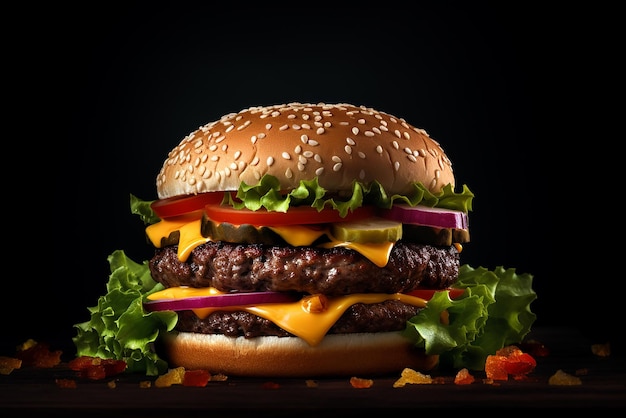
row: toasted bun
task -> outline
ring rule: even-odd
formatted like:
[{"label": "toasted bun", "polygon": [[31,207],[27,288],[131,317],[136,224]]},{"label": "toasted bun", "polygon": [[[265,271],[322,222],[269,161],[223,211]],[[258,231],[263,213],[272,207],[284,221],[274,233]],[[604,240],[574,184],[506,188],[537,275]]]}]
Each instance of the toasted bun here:
[{"label": "toasted bun", "polygon": [[294,337],[276,337],[272,336],[251,338],[225,336],[221,334],[201,334],[186,332],[174,332],[166,334],[162,341],[170,367],[184,367],[188,369],[205,369],[214,374],[221,373],[234,376],[263,377],[320,377],[366,375],[378,375],[390,373],[399,373],[406,367],[425,372],[434,368],[438,363],[439,358],[435,355],[426,355],[423,351],[413,348],[410,342],[398,332],[347,334],[328,334],[319,345],[312,347],[302,340]]},{"label": "toasted bun", "polygon": [[351,190],[354,179],[366,183],[378,180],[389,194],[408,192],[411,182],[420,182],[435,194],[444,186],[455,182],[450,161],[439,144],[424,131],[409,124],[405,120],[371,108],[346,104],[313,104],[291,103],[264,107],[254,107],[226,115],[216,121],[206,124],[188,135],[169,154],[157,178],[157,192],[160,199],[207,192],[237,190],[241,182],[255,185],[264,174],[271,174],[280,180],[283,190],[290,190],[298,186],[301,180],[311,180],[317,176],[320,185],[330,191]]}]

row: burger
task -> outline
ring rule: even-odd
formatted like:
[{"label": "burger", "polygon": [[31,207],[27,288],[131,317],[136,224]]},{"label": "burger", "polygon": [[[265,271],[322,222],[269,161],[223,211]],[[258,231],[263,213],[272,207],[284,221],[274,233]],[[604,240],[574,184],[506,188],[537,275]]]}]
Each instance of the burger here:
[{"label": "burger", "polygon": [[536,298],[530,274],[517,274],[513,268],[474,268],[461,263],[462,247],[470,242],[468,215],[474,196],[467,186],[456,187],[451,161],[439,143],[423,130],[398,117],[369,107],[340,104],[293,103],[254,107],[226,115],[191,132],[170,151],[156,179],[157,199],[145,200],[130,194],[130,209],[145,222],[147,243],[156,249],[153,258],[135,263],[120,249],[108,256],[111,269],[106,293],[90,311],[90,320],[75,325],[77,354],[126,360],[130,370],[156,375],[173,366],[238,376],[283,377],[309,377],[387,374],[410,368],[424,372],[440,367],[483,369],[486,356],[507,345],[521,342],[536,318],[529,305]]}]

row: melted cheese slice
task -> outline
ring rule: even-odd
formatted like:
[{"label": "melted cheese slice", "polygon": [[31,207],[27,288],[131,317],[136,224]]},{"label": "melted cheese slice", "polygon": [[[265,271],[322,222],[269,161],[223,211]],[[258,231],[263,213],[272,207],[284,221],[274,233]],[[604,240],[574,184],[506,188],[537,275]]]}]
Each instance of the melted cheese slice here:
[{"label": "melted cheese slice", "polygon": [[[271,321],[280,327],[306,341],[309,345],[314,346],[320,343],[328,331],[333,325],[349,307],[357,303],[365,303],[369,304],[383,302],[387,300],[398,300],[417,307],[426,307],[425,299],[398,293],[392,294],[366,294],[362,293],[344,296],[328,298],[328,304],[324,312],[309,312],[300,301],[285,303],[269,303],[254,305],[235,305],[227,307],[205,308],[191,309],[201,320],[207,317],[214,311],[246,311]],[[214,288],[171,287],[162,291],[153,293],[147,297],[151,300],[174,299],[182,299],[190,297],[207,296],[215,296],[223,293]]]},{"label": "melted cheese slice", "polygon": [[[323,235],[327,235],[331,241],[323,244],[322,247],[329,248],[341,246],[349,248],[358,252],[369,259],[379,267],[384,267],[388,262],[394,242],[376,243],[358,243],[335,240],[327,230],[299,225],[292,226],[270,227],[273,231],[279,235],[288,243],[295,246],[305,246],[310,245]],[[212,240],[201,235],[201,215],[185,216],[164,219],[146,228],[146,234],[153,245],[157,248],[161,248],[162,239],[169,237],[171,233],[179,231],[180,235],[177,254],[180,261],[186,261],[192,250],[198,246]]]}]

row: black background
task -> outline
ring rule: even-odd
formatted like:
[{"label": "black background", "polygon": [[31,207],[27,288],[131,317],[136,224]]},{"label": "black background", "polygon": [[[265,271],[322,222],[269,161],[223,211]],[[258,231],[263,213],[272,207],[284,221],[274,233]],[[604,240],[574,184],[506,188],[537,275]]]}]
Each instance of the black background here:
[{"label": "black background", "polygon": [[[354,5],[349,9],[314,3],[281,7],[188,5],[183,2],[176,6],[128,3],[124,6],[104,5],[83,9],[42,11],[31,21],[27,10],[23,30],[37,33],[31,48],[14,47],[13,74],[7,81],[7,90],[13,92],[11,118],[15,149],[38,140],[37,152],[28,157],[17,151],[19,168],[8,171],[14,179],[35,176],[35,180],[20,180],[14,192],[33,202],[27,236],[17,241],[21,272],[6,278],[2,314],[8,329],[7,348],[28,338],[66,340],[75,335],[72,325],[89,319],[88,306],[95,306],[109,275],[107,255],[120,248],[137,261],[149,258],[153,250],[146,244],[140,219],[129,212],[129,194],[146,199],[156,198],[155,178],[168,152],[190,131],[225,114],[253,106],[292,102],[345,102],[386,111],[425,129],[442,144],[453,164],[458,185],[467,184],[476,196],[470,218],[472,243],[465,245],[461,261],[477,267],[511,267],[534,276],[536,325],[578,325],[598,339],[605,338],[606,326],[589,327],[595,316],[572,314],[573,299],[581,294],[570,285],[575,268],[559,266],[555,255],[571,244],[560,241],[555,226],[554,160],[559,151],[541,135],[547,69],[542,15],[538,10],[480,4],[402,7],[391,2],[368,7]],[[26,300],[28,308],[17,312],[8,306]]]}]

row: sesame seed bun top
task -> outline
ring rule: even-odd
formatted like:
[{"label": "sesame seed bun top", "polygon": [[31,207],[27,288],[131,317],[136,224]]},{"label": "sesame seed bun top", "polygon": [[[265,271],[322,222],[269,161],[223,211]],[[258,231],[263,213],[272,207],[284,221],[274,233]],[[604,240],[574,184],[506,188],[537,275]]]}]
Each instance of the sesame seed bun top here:
[{"label": "sesame seed bun top", "polygon": [[199,128],[185,137],[169,154],[157,178],[157,192],[160,199],[207,192],[237,190],[241,182],[256,184],[263,175],[270,174],[279,179],[284,190],[291,190],[299,185],[300,180],[309,180],[318,177],[319,184],[329,191],[351,190],[354,179],[366,183],[377,180],[389,194],[404,193],[410,190],[410,182],[420,182],[435,194],[448,183],[454,187],[455,181],[450,161],[439,144],[422,129],[414,127],[401,118],[367,107],[348,104],[322,104],[291,103],[261,107],[253,107],[224,116]]}]

